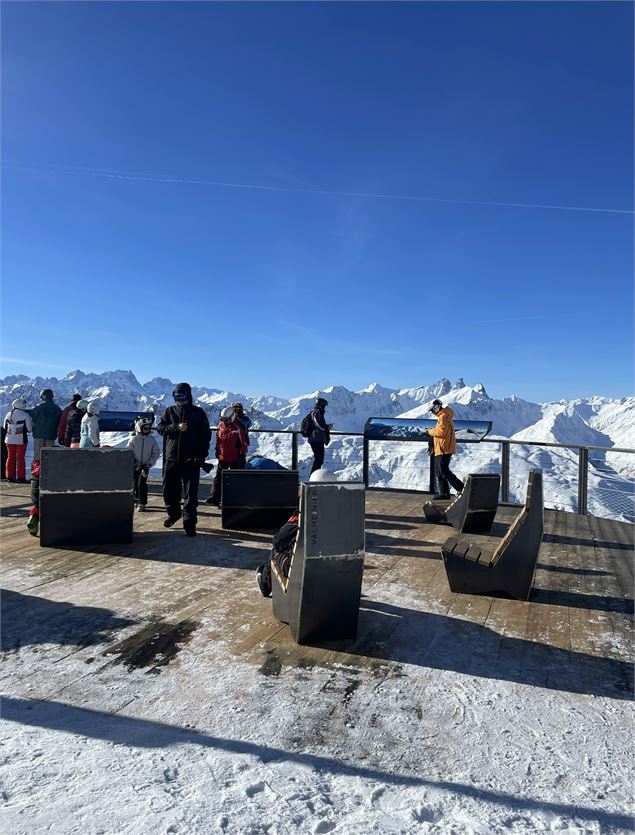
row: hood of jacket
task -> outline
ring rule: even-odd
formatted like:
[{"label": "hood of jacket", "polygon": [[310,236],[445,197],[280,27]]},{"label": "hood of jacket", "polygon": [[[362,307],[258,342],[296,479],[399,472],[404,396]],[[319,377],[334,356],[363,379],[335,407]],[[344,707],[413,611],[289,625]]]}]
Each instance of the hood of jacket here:
[{"label": "hood of jacket", "polygon": [[192,394],[192,390],[190,384],[186,382],[181,382],[176,384],[173,391],[173,395],[178,394],[183,394],[187,395],[189,404],[192,404],[193,400]]}]

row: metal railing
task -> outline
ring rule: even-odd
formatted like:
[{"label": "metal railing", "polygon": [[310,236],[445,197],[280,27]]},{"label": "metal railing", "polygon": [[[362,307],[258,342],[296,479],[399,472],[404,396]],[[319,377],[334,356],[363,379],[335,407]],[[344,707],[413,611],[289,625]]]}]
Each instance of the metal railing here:
[{"label": "metal railing", "polygon": [[[588,515],[590,493],[605,494],[610,498],[609,504],[617,509],[616,517],[631,520],[635,518],[635,478],[629,475],[621,475],[606,463],[607,455],[618,454],[628,456],[635,456],[635,449],[564,444],[549,442],[485,438],[477,444],[458,444],[459,449],[454,461],[458,470],[461,460],[461,452],[470,447],[499,446],[500,462],[497,468],[501,475],[500,502],[515,504],[522,503],[524,496],[515,495],[512,489],[510,476],[516,472],[512,459],[516,458],[516,470],[520,461],[512,452],[524,448],[569,451],[572,455],[562,460],[563,471],[562,485],[570,485],[574,490],[571,501],[554,496],[552,506],[584,515]],[[426,445],[416,441],[370,441],[360,432],[331,432],[333,440],[346,438],[360,439],[350,447],[360,446],[361,462],[355,449],[349,449],[360,468],[360,478],[369,489],[408,492],[435,492],[435,480],[432,468],[426,465],[427,457]],[[419,477],[417,486],[402,487],[372,483],[372,449],[378,444],[418,444],[419,454],[410,455],[414,463],[400,464],[402,471],[414,471],[425,478],[425,487]],[[250,435],[290,436],[290,463],[287,454],[282,455],[293,470],[298,468],[300,461],[300,443],[304,441],[298,430],[282,430],[250,429]],[[330,456],[330,461],[335,470],[351,465],[351,456],[345,461],[337,448]],[[524,469],[535,465],[526,454],[521,460],[525,465]],[[311,452],[306,442],[307,453],[302,460],[310,459]],[[494,464],[490,460],[487,471],[491,471]],[[328,447],[325,466],[329,466]],[[635,458],[630,472],[635,472]],[[590,486],[590,473],[594,483]],[[278,447],[278,453],[285,452]]]}]

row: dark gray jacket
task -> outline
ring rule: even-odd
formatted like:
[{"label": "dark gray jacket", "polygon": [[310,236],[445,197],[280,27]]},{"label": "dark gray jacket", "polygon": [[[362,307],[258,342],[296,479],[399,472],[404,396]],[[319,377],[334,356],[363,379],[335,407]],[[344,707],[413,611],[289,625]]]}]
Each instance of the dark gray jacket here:
[{"label": "dark gray jacket", "polygon": [[318,443],[323,443],[327,445],[330,441],[329,425],[325,422],[325,414],[324,410],[316,407],[312,410],[311,415],[314,427],[309,439],[311,441]]}]

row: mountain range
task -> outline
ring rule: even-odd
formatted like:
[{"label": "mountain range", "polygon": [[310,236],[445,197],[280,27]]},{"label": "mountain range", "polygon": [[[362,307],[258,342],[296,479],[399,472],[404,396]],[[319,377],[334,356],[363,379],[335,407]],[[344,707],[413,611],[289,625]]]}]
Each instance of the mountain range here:
[{"label": "mountain range", "polygon": [[[492,420],[491,439],[504,438],[526,443],[512,446],[510,484],[513,496],[522,501],[529,466],[541,466],[545,472],[545,504],[574,510],[577,492],[577,450],[531,446],[531,442],[635,449],[635,396],[616,399],[597,397],[537,404],[515,396],[498,399],[489,397],[483,384],[467,385],[461,377],[454,384],[444,377],[432,384],[394,390],[374,383],[356,392],[339,385],[289,398],[266,395],[252,396],[239,392],[192,385],[195,402],[206,410],[212,426],[216,425],[223,407],[240,400],[253,421],[252,429],[264,430],[253,434],[250,451],[272,457],[286,465],[290,463],[291,446],[290,435],[268,435],[265,430],[297,429],[318,395],[328,400],[327,418],[336,433],[361,433],[368,417],[430,417],[431,400],[439,398],[453,409],[457,419]],[[173,381],[159,376],[141,384],[132,371],[117,370],[96,374],[75,370],[62,379],[16,375],[0,379],[0,409],[6,411],[17,396],[25,398],[29,407],[37,405],[42,388],[52,388],[58,403],[65,406],[76,391],[89,398],[98,398],[104,410],[149,410],[159,414],[172,402]],[[590,451],[589,506],[592,513],[622,518],[632,518],[635,454]],[[376,486],[425,489],[428,479],[427,451],[420,444],[377,442],[370,446],[370,483]],[[325,463],[343,478],[361,478],[361,437],[333,435]],[[459,477],[471,472],[500,471],[500,445],[493,443],[462,445],[452,463]],[[300,471],[304,475],[312,458],[309,446],[301,442],[299,450]],[[125,443],[125,437],[108,439],[114,445]]]}]

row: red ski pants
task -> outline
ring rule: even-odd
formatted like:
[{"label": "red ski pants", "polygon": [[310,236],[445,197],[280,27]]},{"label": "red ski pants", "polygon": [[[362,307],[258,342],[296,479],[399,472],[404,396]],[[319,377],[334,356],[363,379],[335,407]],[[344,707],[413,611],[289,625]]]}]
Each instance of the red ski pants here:
[{"label": "red ski pants", "polygon": [[8,456],[6,466],[6,477],[9,479],[25,479],[25,457],[27,446],[26,444],[7,444]]}]

